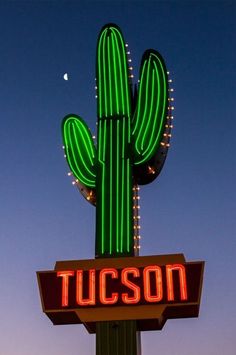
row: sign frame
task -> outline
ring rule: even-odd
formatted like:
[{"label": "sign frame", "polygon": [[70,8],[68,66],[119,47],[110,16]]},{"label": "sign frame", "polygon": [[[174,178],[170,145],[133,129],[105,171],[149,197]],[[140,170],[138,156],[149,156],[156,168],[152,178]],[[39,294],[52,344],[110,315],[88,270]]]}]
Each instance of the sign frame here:
[{"label": "sign frame", "polygon": [[[44,312],[51,320],[54,325],[69,324],[78,324],[83,323],[89,333],[96,333],[96,322],[106,321],[137,320],[137,329],[141,331],[154,330],[161,330],[167,319],[197,317],[199,313],[200,302],[203,278],[204,265],[204,261],[186,262],[184,254],[170,254],[168,255],[148,256],[109,258],[103,258],[83,260],[60,261],[56,262],[54,270],[49,271],[37,272],[39,286],[42,306]],[[194,300],[166,302],[164,303],[146,304],[114,305],[110,306],[78,307],[74,308],[66,307],[54,309],[50,309],[46,306],[47,290],[48,290],[43,281],[43,275],[50,275],[67,270],[74,271],[79,269],[86,271],[91,269],[100,270],[104,268],[114,268],[119,270],[125,268],[131,267],[142,268],[151,265],[165,266],[169,264],[185,266],[186,270],[191,266],[198,269],[196,281],[197,285],[195,291]]]}]

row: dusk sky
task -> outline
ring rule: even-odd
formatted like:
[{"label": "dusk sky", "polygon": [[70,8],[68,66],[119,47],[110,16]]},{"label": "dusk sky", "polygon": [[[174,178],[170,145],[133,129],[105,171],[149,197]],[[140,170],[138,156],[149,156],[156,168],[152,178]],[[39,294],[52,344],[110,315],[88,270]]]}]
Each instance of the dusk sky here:
[{"label": "dusk sky", "polygon": [[[56,261],[94,258],[95,232],[95,208],[85,201],[66,174],[69,170],[63,155],[61,131],[61,121],[66,114],[73,113],[80,115],[96,135],[95,63],[97,38],[102,26],[111,22],[119,25],[130,48],[136,82],[142,53],[149,48],[157,49],[164,57],[173,82],[175,103],[173,135],[168,156],[161,174],[153,183],[141,187],[141,255],[183,253],[188,261],[206,261],[199,318],[174,320],[168,320],[162,331],[142,332],[142,355],[234,355],[236,347],[236,309],[235,305],[236,289],[235,275],[236,265],[235,213],[236,209],[235,182],[235,113],[236,7],[234,1],[27,1],[8,1],[0,0],[0,96],[1,122],[0,137],[1,157],[0,182],[0,355],[95,355],[95,336],[88,334],[83,325],[54,326],[42,312],[35,271],[53,269]],[[67,72],[69,80],[62,79]]]}]

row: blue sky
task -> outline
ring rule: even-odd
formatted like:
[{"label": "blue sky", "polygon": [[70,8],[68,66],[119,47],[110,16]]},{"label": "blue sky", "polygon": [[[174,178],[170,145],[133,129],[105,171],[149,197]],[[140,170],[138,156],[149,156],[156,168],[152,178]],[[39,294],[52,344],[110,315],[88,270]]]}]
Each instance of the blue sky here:
[{"label": "blue sky", "polygon": [[[235,218],[235,98],[235,34],[236,7],[233,1],[116,1],[111,3],[107,1],[1,1],[0,6],[0,86],[1,118],[0,141],[1,150],[0,189],[0,315],[0,355],[79,355],[95,354],[95,337],[87,333],[83,326],[53,326],[41,310],[35,271],[53,269],[55,261],[60,260],[94,258],[94,238],[95,209],[87,203],[72,185],[67,175],[68,168],[63,157],[60,122],[68,112],[81,115],[95,134],[96,106],[94,85],[96,44],[98,33],[104,24],[112,22],[120,26],[131,51],[136,81],[142,54],[146,48],[154,48],[162,54],[173,79],[175,91],[175,115],[173,135],[170,150],[162,173],[154,182],[141,188],[141,255],[184,253],[187,261],[200,260],[206,261],[200,318],[196,319],[169,320],[161,332],[142,333],[143,355],[233,355],[236,347],[235,332],[235,273],[236,263]],[[65,72],[70,76],[68,81],[62,80]]]}]

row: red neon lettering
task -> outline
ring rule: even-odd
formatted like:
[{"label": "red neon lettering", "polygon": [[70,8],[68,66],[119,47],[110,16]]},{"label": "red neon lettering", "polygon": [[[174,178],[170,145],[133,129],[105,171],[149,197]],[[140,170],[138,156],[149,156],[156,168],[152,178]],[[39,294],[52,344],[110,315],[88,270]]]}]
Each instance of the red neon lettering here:
[{"label": "red neon lettering", "polygon": [[140,275],[139,269],[138,269],[134,267],[127,267],[122,270],[121,277],[122,284],[126,286],[133,291],[133,297],[129,297],[128,294],[129,293],[123,293],[122,296],[122,301],[127,304],[134,304],[139,302],[140,300],[140,287],[135,284],[129,280],[128,279],[128,274],[132,274],[135,277],[139,277]]},{"label": "red neon lettering", "polygon": [[88,287],[89,291],[89,297],[84,299],[83,296],[83,270],[77,270],[76,276],[77,274],[76,285],[76,300],[79,305],[84,306],[91,305],[95,305],[95,269],[90,269],[89,272],[89,283]]},{"label": "red neon lettering", "polygon": [[58,271],[57,273],[57,277],[62,277],[62,300],[61,304],[63,308],[64,307],[68,306],[68,302],[69,288],[69,278],[70,276],[74,276],[74,271]]},{"label": "red neon lettering", "polygon": [[[152,266],[149,266],[145,267],[143,272],[144,284],[144,296],[146,301],[149,302],[158,302],[162,300],[163,296],[162,276],[162,272],[160,267],[156,265]],[[150,278],[150,273],[155,273],[156,293],[155,295],[151,295]]]},{"label": "red neon lettering", "polygon": [[186,271],[184,265],[180,264],[175,264],[171,265],[166,265],[166,269],[167,289],[167,297],[168,301],[174,301],[175,296],[174,295],[173,275],[173,271],[176,270],[179,272],[180,292],[180,296],[181,300],[187,300],[187,290],[186,275]]},{"label": "red neon lettering", "polygon": [[118,300],[118,293],[113,293],[112,292],[111,297],[107,297],[106,294],[106,279],[107,275],[109,275],[113,278],[111,279],[118,278],[118,271],[114,268],[105,268],[100,271],[99,283],[100,289],[99,291],[100,295],[100,302],[103,304],[115,304]]}]

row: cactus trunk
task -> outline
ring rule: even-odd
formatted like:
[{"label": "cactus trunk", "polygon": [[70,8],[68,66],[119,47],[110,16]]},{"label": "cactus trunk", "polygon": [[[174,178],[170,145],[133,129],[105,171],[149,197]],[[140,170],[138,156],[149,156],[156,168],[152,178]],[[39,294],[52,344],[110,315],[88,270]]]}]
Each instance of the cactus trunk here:
[{"label": "cactus trunk", "polygon": [[133,255],[133,246],[132,242],[133,238],[132,198],[132,178],[130,158],[130,120],[128,117],[116,116],[115,117],[106,119],[100,119],[98,123],[98,144],[97,181],[96,210],[96,256]]}]

